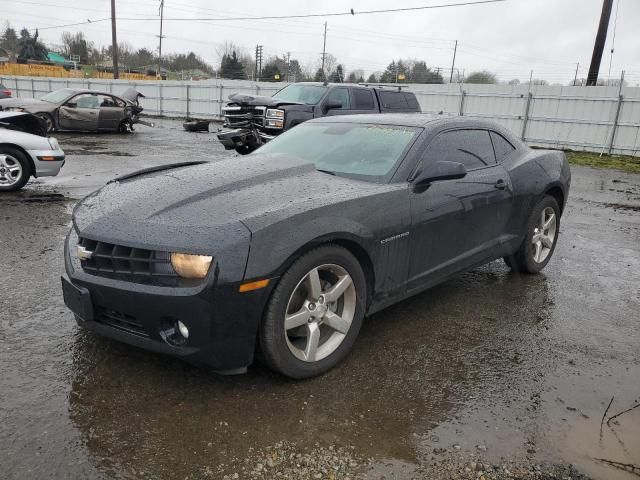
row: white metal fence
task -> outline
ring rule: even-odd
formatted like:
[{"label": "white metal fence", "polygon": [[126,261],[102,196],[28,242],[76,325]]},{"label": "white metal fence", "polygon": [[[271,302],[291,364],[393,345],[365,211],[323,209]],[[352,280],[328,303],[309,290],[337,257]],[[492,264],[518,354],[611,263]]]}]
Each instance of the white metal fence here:
[{"label": "white metal fence", "polygon": [[[424,112],[448,115],[461,115],[495,120],[516,133],[530,145],[632,155],[640,155],[640,87],[559,87],[551,86],[452,84],[439,85],[429,84],[411,84],[406,87],[415,93]],[[271,95],[286,84],[280,83],[238,81],[224,79],[194,82],[188,81],[136,81],[93,79],[26,77],[0,77],[0,83],[13,90],[16,97],[39,97],[51,91],[64,87],[93,89],[119,94],[132,85],[147,97],[141,101],[146,113],[165,116],[205,118],[219,118],[222,107],[231,93]]]}]

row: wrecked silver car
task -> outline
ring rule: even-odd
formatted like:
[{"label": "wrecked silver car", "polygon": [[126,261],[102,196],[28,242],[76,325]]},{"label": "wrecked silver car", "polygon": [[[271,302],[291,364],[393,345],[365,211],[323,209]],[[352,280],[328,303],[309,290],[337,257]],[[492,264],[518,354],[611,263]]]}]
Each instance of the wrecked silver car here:
[{"label": "wrecked silver car", "polygon": [[64,164],[65,154],[54,137],[48,137],[46,133],[46,126],[42,120],[31,114],[24,112],[0,112],[0,193],[18,190],[26,184],[30,177],[56,176]]},{"label": "wrecked silver car", "polygon": [[57,130],[86,131],[117,131],[123,133],[134,130],[134,124],[138,123],[153,127],[152,123],[142,121],[139,116],[143,109],[139,103],[139,98],[145,96],[133,88],[128,89],[120,96],[109,93],[90,90],[81,90],[65,88],[47,94],[39,99],[21,98],[10,98],[0,100],[0,111],[20,111],[32,113],[44,121],[48,133]]}]

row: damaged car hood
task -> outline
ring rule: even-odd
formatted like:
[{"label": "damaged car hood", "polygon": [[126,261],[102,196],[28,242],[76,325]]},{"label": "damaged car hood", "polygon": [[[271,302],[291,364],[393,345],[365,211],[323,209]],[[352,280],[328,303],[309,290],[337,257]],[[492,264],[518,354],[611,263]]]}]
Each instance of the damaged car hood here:
[{"label": "damaged car hood", "polygon": [[169,250],[183,249],[195,253],[213,241],[225,244],[238,235],[239,230],[255,232],[264,227],[312,210],[382,192],[392,188],[387,185],[373,184],[318,172],[312,163],[304,163],[296,157],[280,158],[274,163],[272,156],[267,154],[228,159],[194,166],[182,166],[153,172],[111,183],[80,202],[74,212],[74,225],[81,236],[119,244]]},{"label": "damaged car hood", "polygon": [[230,104],[234,104],[242,106],[256,106],[277,107],[285,105],[305,105],[299,102],[284,101],[276,98],[264,96],[258,96],[242,94],[234,94],[228,97]]},{"label": "damaged car hood", "polygon": [[44,137],[47,137],[47,132],[46,123],[41,119],[32,114],[26,112],[10,111],[0,111],[0,127],[12,130],[20,131]]}]

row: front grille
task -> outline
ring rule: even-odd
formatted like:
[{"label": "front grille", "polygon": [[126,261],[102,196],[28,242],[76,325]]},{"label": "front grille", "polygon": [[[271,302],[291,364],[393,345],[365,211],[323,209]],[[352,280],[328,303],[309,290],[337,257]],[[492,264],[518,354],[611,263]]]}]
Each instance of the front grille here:
[{"label": "front grille", "polygon": [[179,277],[171,265],[169,252],[165,252],[135,248],[87,239],[88,238],[80,238],[77,244],[92,253],[89,259],[81,259],[81,267],[86,273],[94,275],[125,280],[140,283],[150,283],[164,285],[177,285]]},{"label": "front grille", "polygon": [[264,123],[265,107],[260,106],[256,107],[252,106],[229,106],[224,109],[225,126],[232,128],[240,128],[247,127],[252,123],[259,127],[263,127]]},{"label": "front grille", "polygon": [[135,317],[113,310],[99,306],[95,306],[95,319],[97,322],[105,324],[121,330],[141,336],[148,337],[150,336],[142,324],[138,322]]}]

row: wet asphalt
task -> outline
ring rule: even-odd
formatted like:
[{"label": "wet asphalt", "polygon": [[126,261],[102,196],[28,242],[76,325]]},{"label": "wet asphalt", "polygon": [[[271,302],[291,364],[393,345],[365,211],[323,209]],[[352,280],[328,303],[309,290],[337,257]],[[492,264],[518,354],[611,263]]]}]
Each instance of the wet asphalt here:
[{"label": "wet asphalt", "polygon": [[289,381],[257,365],[241,376],[226,377],[79,330],[62,300],[59,277],[63,270],[63,244],[75,202],[113,177],[157,164],[228,156],[210,133],[185,133],[178,121],[158,120],[155,129],[142,126],[132,135],[58,134],[68,157],[59,177],[32,180],[22,192],[0,196],[0,477],[11,479],[74,478],[277,478],[279,470],[284,478],[443,478],[436,465],[449,454],[499,464],[503,462],[571,464],[589,477],[607,479],[631,479],[639,476],[598,459],[640,465],[640,407],[601,425],[603,414],[613,396],[608,417],[640,403],[640,175],[573,166],[573,184],[555,255],[541,275],[521,276],[511,273],[501,261],[476,269],[368,318],[352,353],[341,365],[322,377],[302,382]]}]

